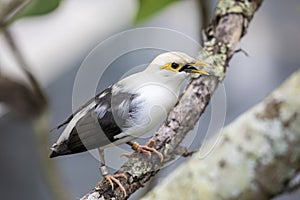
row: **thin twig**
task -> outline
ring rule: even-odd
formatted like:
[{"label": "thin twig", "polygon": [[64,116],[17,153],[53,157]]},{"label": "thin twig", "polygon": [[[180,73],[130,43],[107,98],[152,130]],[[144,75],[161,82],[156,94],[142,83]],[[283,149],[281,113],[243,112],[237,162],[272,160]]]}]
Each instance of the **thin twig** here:
[{"label": "thin twig", "polygon": [[6,40],[14,55],[20,67],[28,79],[29,83],[30,83],[34,93],[35,94],[38,101],[39,101],[40,109],[42,110],[46,108],[47,104],[47,99],[38,82],[34,76],[30,71],[28,65],[25,60],[22,54],[17,46],[13,37],[11,33],[8,29],[2,29],[3,32]]},{"label": "thin twig", "polygon": [[201,23],[202,21],[201,25],[202,25],[201,29],[202,31],[202,27],[206,27],[208,26],[210,17],[209,16],[209,2],[211,1],[205,0],[199,0],[197,1],[199,8],[199,13],[201,16]]},{"label": "thin twig", "polygon": [[11,1],[5,5],[2,5],[2,7],[0,10],[0,26],[1,28],[5,28],[14,17],[32,1],[30,0],[13,0]]}]

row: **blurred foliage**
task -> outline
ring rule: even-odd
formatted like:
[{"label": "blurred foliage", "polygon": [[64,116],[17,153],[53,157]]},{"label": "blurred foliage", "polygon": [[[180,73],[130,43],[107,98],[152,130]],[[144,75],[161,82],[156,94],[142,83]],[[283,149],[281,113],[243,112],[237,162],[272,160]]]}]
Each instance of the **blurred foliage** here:
[{"label": "blurred foliage", "polygon": [[135,19],[135,23],[139,23],[143,21],[152,16],[158,12],[162,10],[171,4],[180,0],[139,0],[139,9]]},{"label": "blurred foliage", "polygon": [[60,0],[32,0],[26,7],[16,14],[14,18],[10,21],[10,23],[18,19],[30,16],[36,16],[40,15],[47,14],[55,10],[59,6],[60,2]]}]

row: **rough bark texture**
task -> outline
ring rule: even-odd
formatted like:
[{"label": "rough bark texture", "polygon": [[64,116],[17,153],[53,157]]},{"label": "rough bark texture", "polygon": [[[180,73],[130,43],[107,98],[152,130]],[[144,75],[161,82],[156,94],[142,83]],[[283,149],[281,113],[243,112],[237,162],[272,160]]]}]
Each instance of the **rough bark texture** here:
[{"label": "rough bark texture", "polygon": [[[175,150],[186,135],[194,126],[210,101],[211,96],[215,90],[218,84],[218,79],[223,80],[227,65],[234,52],[236,45],[247,29],[249,23],[258,7],[260,6],[262,0],[257,0],[253,1],[247,0],[221,0],[217,6],[214,17],[210,25],[203,33],[203,49],[200,55],[201,59],[212,60],[212,68],[206,70],[212,70],[216,77],[206,76],[195,79],[189,84],[179,102],[170,113],[166,121],[153,137],[156,142],[155,148],[161,152],[164,156],[164,162],[167,162],[175,158]],[[147,159],[144,155],[138,154],[128,160],[116,173],[127,173],[128,180],[120,179],[127,192],[128,196],[124,197],[119,187],[112,191],[110,185],[106,180],[102,180],[95,188],[82,198],[82,200],[111,199],[126,199],[159,171],[163,164],[159,162],[157,156],[153,155],[151,160]]]},{"label": "rough bark texture", "polygon": [[[229,200],[258,199],[260,200],[269,199],[285,191],[290,180],[296,175],[300,165],[300,86],[300,71],[298,71],[287,81],[262,102],[241,116],[235,121],[221,131],[222,139],[209,156],[201,160],[198,153],[194,154],[192,158],[177,169],[157,187],[146,195],[142,200],[177,199],[197,199],[212,200],[216,199]],[[214,137],[208,141],[208,144],[215,142]]]}]

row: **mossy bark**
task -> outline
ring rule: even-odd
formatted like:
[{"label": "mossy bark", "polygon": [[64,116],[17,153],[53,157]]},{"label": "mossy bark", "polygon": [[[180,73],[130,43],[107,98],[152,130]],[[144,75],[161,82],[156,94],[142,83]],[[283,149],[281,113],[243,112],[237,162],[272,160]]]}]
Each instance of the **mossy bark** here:
[{"label": "mossy bark", "polygon": [[[300,157],[300,70],[293,75],[281,86],[262,102],[241,116],[221,131],[222,139],[208,157],[201,159],[197,153],[187,162],[182,165],[152,191],[145,196],[142,200],[179,199],[197,199],[212,200],[217,199],[228,200],[265,199],[269,199],[285,191],[288,183],[296,174],[299,169]],[[214,137],[207,142],[211,143],[215,142]]]}]

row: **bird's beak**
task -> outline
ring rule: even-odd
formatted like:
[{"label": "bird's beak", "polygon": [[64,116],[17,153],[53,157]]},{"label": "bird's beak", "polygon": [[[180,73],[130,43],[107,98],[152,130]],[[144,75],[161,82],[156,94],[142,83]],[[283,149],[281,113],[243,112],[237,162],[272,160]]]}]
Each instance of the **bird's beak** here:
[{"label": "bird's beak", "polygon": [[203,70],[199,69],[199,67],[208,66],[208,64],[204,62],[200,61],[198,61],[194,63],[190,63],[188,64],[183,66],[179,71],[183,71],[187,73],[191,73],[200,74],[209,75],[209,73]]}]

